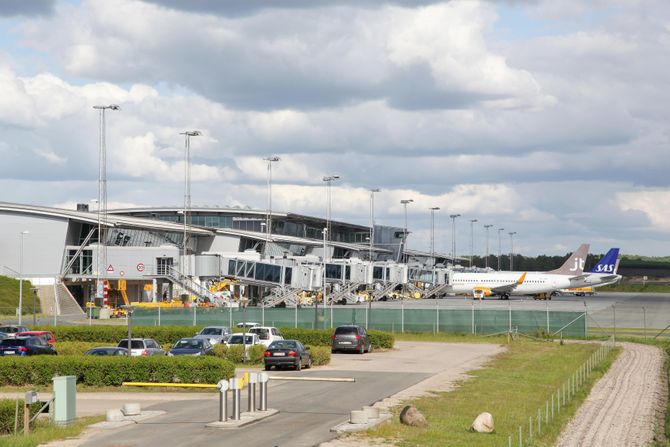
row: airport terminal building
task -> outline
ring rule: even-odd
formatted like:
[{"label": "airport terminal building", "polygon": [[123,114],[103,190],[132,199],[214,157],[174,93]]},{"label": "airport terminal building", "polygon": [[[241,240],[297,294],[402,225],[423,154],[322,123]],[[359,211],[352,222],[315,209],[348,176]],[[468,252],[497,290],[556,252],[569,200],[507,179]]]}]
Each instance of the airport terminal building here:
[{"label": "airport terminal building", "polygon": [[[151,301],[206,285],[207,280],[227,276],[247,276],[261,286],[281,284],[305,289],[319,286],[317,273],[292,269],[291,259],[312,260],[316,270],[324,255],[334,264],[327,267],[329,277],[349,278],[356,270],[349,264],[364,260],[380,263],[380,267],[375,267],[375,277],[394,276],[384,264],[401,260],[404,229],[384,226],[375,226],[373,247],[369,243],[370,227],[334,221],[330,221],[331,239],[324,244],[323,229],[327,224],[325,219],[290,213],[272,212],[272,232],[265,232],[266,211],[243,208],[191,208],[190,223],[185,226],[183,209],[163,207],[109,210],[105,217],[89,210],[87,205],[80,205],[74,210],[0,202],[0,275],[28,278],[38,288],[45,314],[71,300],[81,306],[96,294],[97,279],[102,278],[121,284],[130,301]],[[49,310],[48,302],[51,294],[59,297]],[[262,293],[261,289],[249,287],[248,294]],[[105,244],[99,244],[100,234]]]}]

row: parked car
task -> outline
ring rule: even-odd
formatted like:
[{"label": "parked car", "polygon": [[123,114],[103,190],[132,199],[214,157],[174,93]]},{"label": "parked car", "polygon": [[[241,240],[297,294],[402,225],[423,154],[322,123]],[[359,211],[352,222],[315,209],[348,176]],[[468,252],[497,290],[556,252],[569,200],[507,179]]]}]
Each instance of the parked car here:
[{"label": "parked car", "polygon": [[[143,356],[164,355],[166,354],[162,347],[155,340],[147,338],[146,339],[138,338],[133,338],[131,341],[131,356]],[[118,347],[127,349],[128,345],[128,339],[124,339],[119,342]]]},{"label": "parked car", "polygon": [[17,333],[31,331],[28,327],[20,325],[15,325],[7,324],[9,325],[4,325],[0,326],[0,332],[6,333],[7,335],[11,337],[15,337]]},{"label": "parked car", "polygon": [[264,364],[265,370],[270,370],[273,366],[277,368],[286,366],[295,368],[299,372],[302,367],[309,368],[313,365],[309,348],[307,348],[300,342],[296,340],[277,340],[270,344],[264,355]]},{"label": "parked car", "polygon": [[0,341],[0,356],[18,356],[41,355],[56,355],[57,353],[56,349],[51,345],[47,343],[43,337],[31,336],[16,336]]},{"label": "parked car", "polygon": [[10,337],[9,336],[7,333],[1,332],[0,333],[0,340],[2,340]]},{"label": "parked car", "polygon": [[128,352],[127,348],[113,347],[98,347],[90,349],[83,355],[104,356],[127,356]]},{"label": "parked car", "polygon": [[276,327],[269,327],[257,326],[249,329],[247,333],[258,334],[260,341],[260,343],[268,347],[272,342],[285,339]]},{"label": "parked car", "polygon": [[197,356],[209,354],[213,351],[213,348],[207,339],[193,338],[182,338],[175,343],[167,355],[170,356],[186,355]]},{"label": "parked car", "polygon": [[239,345],[243,345],[250,346],[260,344],[259,338],[257,334],[245,333],[237,333],[232,335],[231,335],[225,343],[228,346]]},{"label": "parked car", "polygon": [[49,344],[54,345],[55,343],[55,338],[52,332],[48,331],[26,331],[24,332],[20,332],[15,335],[20,336],[26,335],[39,336],[43,336]]},{"label": "parked car", "polygon": [[227,327],[223,326],[210,326],[204,328],[196,334],[195,338],[205,339],[209,341],[210,344],[224,343],[233,332]]},{"label": "parked car", "polygon": [[346,325],[337,327],[332,338],[332,344],[331,349],[332,353],[339,351],[355,351],[361,354],[365,352],[372,352],[372,344],[365,328],[357,325]]},{"label": "parked car", "polygon": [[241,328],[248,329],[254,327],[261,326],[261,324],[256,322],[239,322],[241,323],[237,323],[236,326],[237,328]]}]

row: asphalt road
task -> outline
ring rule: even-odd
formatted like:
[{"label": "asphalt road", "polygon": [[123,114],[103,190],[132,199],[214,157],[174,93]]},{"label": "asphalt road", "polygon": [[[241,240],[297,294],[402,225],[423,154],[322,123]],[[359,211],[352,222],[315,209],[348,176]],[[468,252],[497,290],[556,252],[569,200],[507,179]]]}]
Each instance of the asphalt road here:
[{"label": "asphalt road", "polygon": [[[498,346],[481,344],[399,343],[397,350],[362,355],[350,354],[336,354],[330,366],[301,372],[285,371],[277,375],[324,377],[355,377],[356,383],[270,381],[268,407],[281,410],[278,415],[236,430],[220,430],[203,427],[206,423],[214,421],[218,416],[218,398],[192,400],[168,401],[146,408],[167,411],[165,415],[113,431],[97,432],[82,441],[79,445],[95,447],[233,446],[237,447],[254,446],[312,446],[335,437],[329,428],[347,420],[350,411],[386,398],[437,373],[452,369],[455,376],[472,368],[473,362],[479,362],[498,351]],[[242,409],[246,408],[246,399],[242,399]],[[430,363],[421,359],[430,358]]]}]

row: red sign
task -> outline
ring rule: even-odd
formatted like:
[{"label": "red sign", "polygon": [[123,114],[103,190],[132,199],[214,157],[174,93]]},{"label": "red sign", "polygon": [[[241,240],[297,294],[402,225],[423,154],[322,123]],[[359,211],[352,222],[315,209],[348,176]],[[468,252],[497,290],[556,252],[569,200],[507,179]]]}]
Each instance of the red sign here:
[{"label": "red sign", "polygon": [[111,273],[114,272],[114,268],[112,264],[110,264],[107,269],[107,272]]},{"label": "red sign", "polygon": [[142,263],[138,263],[136,267],[137,271],[139,272],[143,272],[145,269],[145,265]]}]

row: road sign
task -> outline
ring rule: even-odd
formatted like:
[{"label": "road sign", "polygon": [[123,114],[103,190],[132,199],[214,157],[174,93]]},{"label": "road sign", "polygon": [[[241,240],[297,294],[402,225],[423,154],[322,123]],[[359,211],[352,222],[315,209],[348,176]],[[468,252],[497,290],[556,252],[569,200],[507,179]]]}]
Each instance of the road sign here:
[{"label": "road sign", "polygon": [[136,267],[137,271],[139,272],[143,272],[145,269],[145,265],[142,263],[138,263]]},{"label": "road sign", "polygon": [[114,268],[112,264],[110,264],[107,269],[107,272],[110,273],[114,272]]}]

